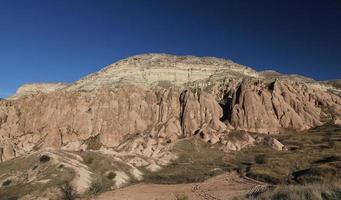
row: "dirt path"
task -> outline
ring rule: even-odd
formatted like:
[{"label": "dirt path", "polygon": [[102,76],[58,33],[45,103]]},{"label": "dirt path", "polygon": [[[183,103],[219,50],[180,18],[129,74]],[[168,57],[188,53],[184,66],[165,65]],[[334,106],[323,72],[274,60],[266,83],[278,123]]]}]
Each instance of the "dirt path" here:
[{"label": "dirt path", "polygon": [[165,184],[148,184],[142,183],[134,185],[124,188],[113,191],[106,192],[102,194],[94,200],[164,200],[176,200],[176,197],[187,196],[191,200],[232,200],[234,197],[243,196],[245,195],[254,188],[259,186],[262,183],[238,176],[234,171],[230,173],[226,173],[212,178],[202,183],[180,184],[167,185]]}]

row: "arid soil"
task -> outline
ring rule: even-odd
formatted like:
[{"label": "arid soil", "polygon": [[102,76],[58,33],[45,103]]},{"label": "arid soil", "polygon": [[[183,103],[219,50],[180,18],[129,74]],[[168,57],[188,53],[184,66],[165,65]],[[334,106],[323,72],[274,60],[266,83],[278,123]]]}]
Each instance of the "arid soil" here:
[{"label": "arid soil", "polygon": [[212,178],[205,181],[201,183],[179,184],[148,184],[142,183],[134,185],[124,188],[113,191],[106,192],[95,198],[92,200],[123,200],[121,199],[130,200],[172,200],[183,199],[187,198],[191,200],[232,200],[240,197],[244,197],[251,189],[260,185],[264,185],[266,184],[238,176],[235,172],[229,172]]}]

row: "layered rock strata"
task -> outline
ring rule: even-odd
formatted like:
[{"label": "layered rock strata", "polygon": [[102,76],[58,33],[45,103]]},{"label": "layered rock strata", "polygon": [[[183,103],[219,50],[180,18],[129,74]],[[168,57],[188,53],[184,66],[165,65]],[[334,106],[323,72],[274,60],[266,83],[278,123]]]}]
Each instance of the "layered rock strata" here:
[{"label": "layered rock strata", "polygon": [[[0,100],[0,160],[4,161],[35,150],[47,148],[53,148],[58,149],[76,143],[83,149],[87,149],[87,141],[95,137],[99,139],[99,144],[106,148],[118,148],[131,137],[139,138],[142,134],[145,139],[131,144],[139,144],[142,152],[149,152],[158,151],[159,147],[182,138],[196,135],[211,143],[226,143],[226,139],[230,132],[235,130],[271,134],[277,134],[288,129],[301,131],[321,125],[327,121],[340,123],[341,109],[341,97],[330,90],[336,88],[305,78],[267,73],[258,73],[250,68],[226,60],[208,57],[203,58],[188,56],[181,57],[162,54],[148,54],[128,58],[109,66],[70,85],[58,84],[46,85],[32,89],[20,89],[16,95],[8,100]],[[128,148],[137,149],[137,145]]]}]

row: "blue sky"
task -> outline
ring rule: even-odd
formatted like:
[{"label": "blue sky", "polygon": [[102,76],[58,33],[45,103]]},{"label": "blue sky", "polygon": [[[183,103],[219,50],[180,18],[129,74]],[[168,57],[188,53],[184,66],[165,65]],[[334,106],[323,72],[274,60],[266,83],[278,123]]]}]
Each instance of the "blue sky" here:
[{"label": "blue sky", "polygon": [[302,74],[318,80],[335,79],[341,78],[341,0],[281,0],[275,1],[271,0],[209,0],[205,1],[193,0],[41,0],[0,0],[0,98],[12,94],[22,84],[34,82],[72,82],[111,63],[131,55],[146,53],[168,53],[180,55],[214,56],[230,59],[258,70],[273,69],[281,72]]}]

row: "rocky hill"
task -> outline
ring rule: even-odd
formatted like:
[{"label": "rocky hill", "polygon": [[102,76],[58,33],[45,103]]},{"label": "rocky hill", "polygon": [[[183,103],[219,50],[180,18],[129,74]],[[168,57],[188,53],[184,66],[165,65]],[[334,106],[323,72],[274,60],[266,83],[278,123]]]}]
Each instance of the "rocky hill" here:
[{"label": "rocky hill", "polygon": [[228,60],[209,57],[177,56],[162,54],[147,54],[132,57],[119,61],[70,85],[62,84],[48,84],[23,86],[12,98],[0,101],[0,157],[2,162],[34,151],[49,148],[59,149],[86,150],[90,139],[97,138],[100,148],[127,149],[132,152],[147,155],[157,155],[165,145],[181,138],[197,135],[207,142],[230,145],[227,140],[230,131],[237,130],[270,134],[277,134],[289,129],[301,131],[320,125],[328,121],[340,124],[341,108],[341,97],[335,92],[340,90],[330,84],[320,83],[308,78],[271,72],[259,72]]},{"label": "rocky hill", "polygon": [[146,86],[151,86],[163,82],[178,86],[184,86],[185,84],[212,79],[214,80],[222,78],[247,76],[252,77],[258,77],[258,74],[253,69],[240,65],[228,60],[221,59],[210,57],[205,57],[201,58],[192,56],[178,56],[163,54],[145,54],[124,59],[106,67],[100,71],[83,78],[70,86],[66,90],[70,91],[85,90],[93,90],[104,86],[111,87],[115,87],[120,82],[131,83]]},{"label": "rocky hill", "polygon": [[[117,191],[110,191],[144,181],[146,185],[136,185],[137,190],[150,190],[155,191],[155,187],[168,190],[164,192],[151,193],[154,198],[174,199],[170,193],[183,191],[191,197],[200,197],[212,199],[233,199],[233,195],[248,190],[257,192],[259,188],[267,190],[270,184],[300,182],[316,177],[328,180],[339,179],[339,164],[334,163],[340,160],[338,153],[341,147],[340,130],[341,116],[341,93],[339,81],[318,82],[304,76],[283,74],[273,71],[258,72],[250,68],[227,60],[210,57],[178,56],[162,54],[146,54],[127,58],[110,65],[71,84],[55,83],[30,84],[20,87],[14,95],[7,99],[0,99],[0,199],[70,199],[68,195],[93,200],[100,192],[104,192],[98,199],[111,198]],[[135,193],[133,188],[121,191],[125,197]],[[154,185],[157,183],[190,183],[179,185]],[[226,173],[213,179],[207,178]],[[232,193],[238,187],[241,191]],[[333,179],[328,176],[335,172]],[[327,167],[328,171],[319,172]],[[186,190],[178,189],[186,186]]]}]

